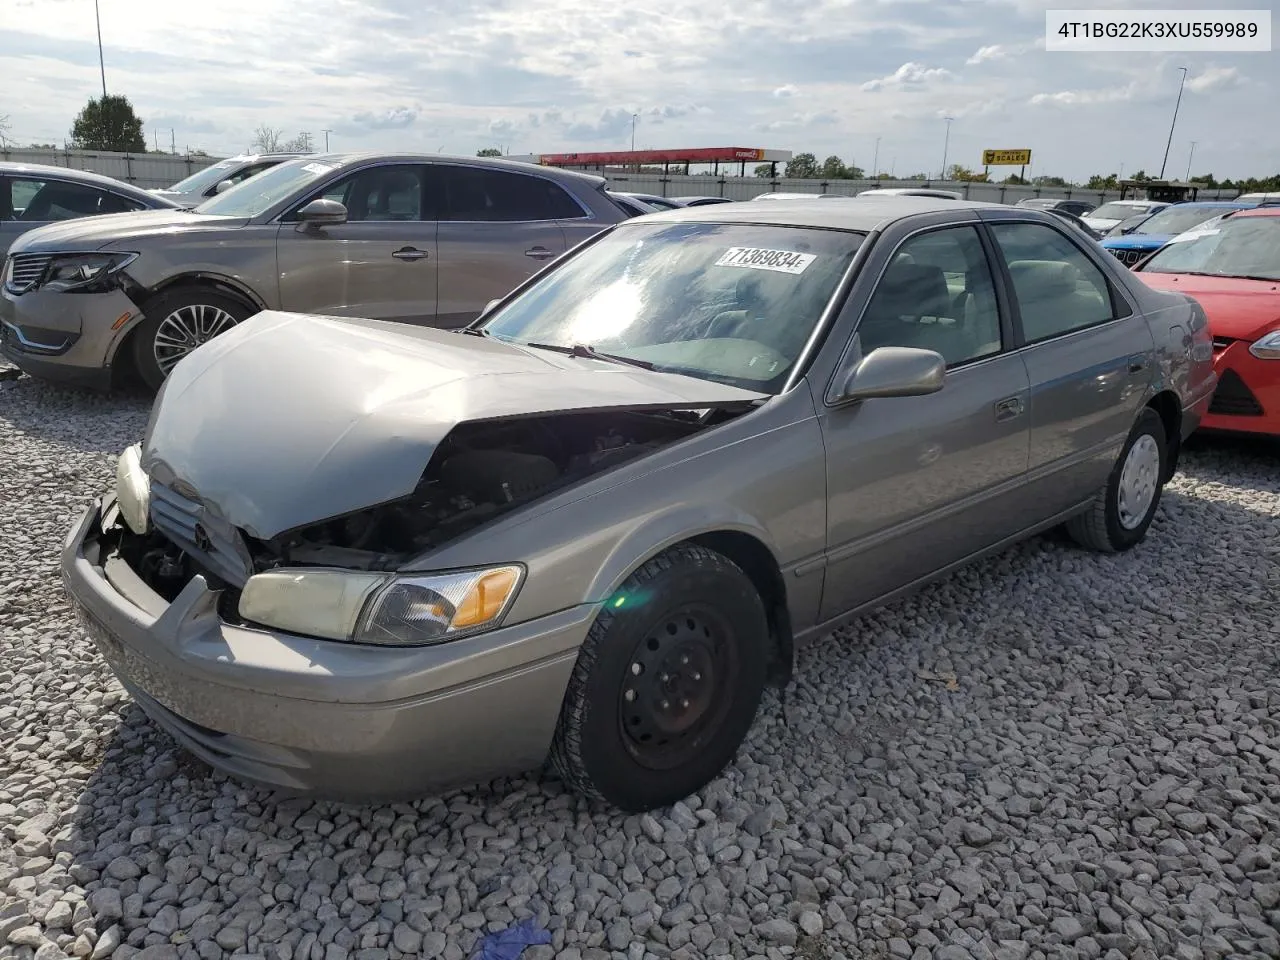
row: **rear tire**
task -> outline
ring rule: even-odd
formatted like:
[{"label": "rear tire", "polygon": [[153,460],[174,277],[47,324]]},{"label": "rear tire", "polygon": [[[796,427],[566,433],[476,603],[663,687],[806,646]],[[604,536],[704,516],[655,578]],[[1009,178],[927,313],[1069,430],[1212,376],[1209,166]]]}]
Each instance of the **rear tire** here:
[{"label": "rear tire", "polygon": [[724,555],[694,544],[679,544],[645,563],[600,612],[581,649],[566,694],[549,759],[551,767],[573,790],[631,813],[669,805],[702,788],[732,760],[752,724],[763,693],[769,659],[769,634],[764,606],[750,579]]},{"label": "rear tire", "polygon": [[1149,407],[1141,412],[1106,483],[1097,493],[1089,508],[1066,522],[1067,533],[1080,545],[1099,552],[1113,553],[1128,550],[1144,539],[1158,506],[1167,471],[1168,443],[1163,419]]},{"label": "rear tire", "polygon": [[185,286],[154,296],[142,305],[144,319],[134,331],[131,340],[134,364],[141,378],[153,392],[157,391],[174,365],[192,350],[258,312],[239,300],[208,286]]}]

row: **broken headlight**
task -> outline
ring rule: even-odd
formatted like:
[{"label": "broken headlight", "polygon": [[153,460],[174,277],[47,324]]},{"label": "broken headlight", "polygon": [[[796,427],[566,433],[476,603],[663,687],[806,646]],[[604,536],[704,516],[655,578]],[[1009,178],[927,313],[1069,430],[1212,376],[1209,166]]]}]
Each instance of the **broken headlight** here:
[{"label": "broken headlight", "polygon": [[523,575],[523,567],[513,565],[447,573],[395,576],[380,574],[317,569],[278,569],[250,577],[239,600],[239,613],[248,620],[299,634],[371,644],[401,646],[439,643],[495,627],[510,606]]},{"label": "broken headlight", "polygon": [[116,489],[117,503],[122,517],[131,531],[140,536],[147,533],[150,525],[149,513],[150,479],[140,464],[141,444],[136,444],[127,448],[118,459],[116,477]]},{"label": "broken headlight", "polygon": [[137,259],[138,254],[130,252],[93,252],[95,253],[54,255],[41,285],[44,289],[65,292],[90,288],[106,277],[119,271]]}]

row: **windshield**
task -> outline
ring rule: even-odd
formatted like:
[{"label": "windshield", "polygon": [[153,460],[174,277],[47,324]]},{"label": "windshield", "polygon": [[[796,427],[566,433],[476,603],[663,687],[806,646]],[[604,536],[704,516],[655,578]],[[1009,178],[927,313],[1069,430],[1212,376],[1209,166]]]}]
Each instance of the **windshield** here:
[{"label": "windshield", "polygon": [[1140,225],[1134,232],[1138,234],[1149,234],[1164,235],[1179,234],[1219,215],[1223,212],[1222,208],[1204,207],[1188,207],[1174,206],[1155,214]]},{"label": "windshield", "polygon": [[1114,203],[1107,203],[1089,213],[1089,219],[1121,220],[1129,218],[1147,211],[1150,207],[1143,205],[1137,205]]},{"label": "windshield", "polygon": [[1175,238],[1147,261],[1143,272],[1168,273],[1189,273],[1280,280],[1280,216],[1237,216],[1222,221],[1207,229],[1197,229]]},{"label": "windshield", "polygon": [[553,271],[480,325],[487,334],[509,342],[567,347],[581,345],[624,358],[646,361],[655,368],[768,393],[780,391],[864,238],[864,234],[796,227],[694,223],[647,224],[635,222],[619,227]]},{"label": "windshield", "polygon": [[269,169],[204,202],[195,208],[196,213],[222,216],[251,218],[257,216],[306,187],[319,178],[337,168],[338,164],[304,158],[285,162]]},{"label": "windshield", "polygon": [[166,189],[168,191],[183,193],[199,193],[219,182],[225,178],[225,172],[239,166],[243,161],[232,158],[220,161],[208,167],[202,169]]}]

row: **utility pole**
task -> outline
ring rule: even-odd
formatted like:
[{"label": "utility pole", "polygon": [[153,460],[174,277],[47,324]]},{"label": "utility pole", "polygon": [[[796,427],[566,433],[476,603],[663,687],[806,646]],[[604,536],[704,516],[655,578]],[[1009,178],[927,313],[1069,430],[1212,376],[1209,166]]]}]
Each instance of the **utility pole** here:
[{"label": "utility pole", "polygon": [[171,153],[176,154],[176,137],[175,130],[171,127]]},{"label": "utility pole", "polygon": [[875,144],[872,167],[870,174],[873,179],[878,177],[878,153],[881,137],[877,137],[875,140]]},{"label": "utility pole", "polygon": [[107,95],[107,91],[105,81],[105,69],[101,33],[99,6],[99,0],[94,0],[95,10],[95,18],[97,29],[97,35],[99,51],[101,80],[102,84],[102,92],[104,101]]},{"label": "utility pole", "polygon": [[1182,73],[1174,112],[1168,139],[1159,177],[1159,179],[1163,179],[1176,123],[1181,98],[1186,77],[1189,69],[1184,66],[1178,68]]},{"label": "utility pole", "polygon": [[1184,179],[1189,182],[1191,173],[1192,164],[1192,160],[1197,141],[1190,141],[1190,147],[1186,175]]},{"label": "utility pole", "polygon": [[946,130],[944,138],[944,146],[943,161],[941,179],[945,182],[947,173],[947,162],[949,143],[949,130],[954,118],[950,117],[944,117],[946,124]]},{"label": "utility pole", "polygon": [[631,150],[635,152],[635,139],[636,123],[639,118],[639,114],[632,114],[631,119]]},{"label": "utility pole", "polygon": [[329,134],[333,131],[330,129],[324,129],[323,132],[325,136],[325,152],[328,153],[329,151]]}]

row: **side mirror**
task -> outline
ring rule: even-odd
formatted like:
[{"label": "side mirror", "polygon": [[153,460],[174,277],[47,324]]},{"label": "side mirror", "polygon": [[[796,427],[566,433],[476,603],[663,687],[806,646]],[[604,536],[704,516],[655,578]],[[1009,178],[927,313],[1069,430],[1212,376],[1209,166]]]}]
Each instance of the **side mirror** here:
[{"label": "side mirror", "polygon": [[215,188],[215,194],[220,194],[232,188],[237,185],[230,179],[225,179],[218,183]]},{"label": "side mirror", "polygon": [[305,226],[318,226],[342,224],[347,222],[348,214],[346,207],[340,202],[322,198],[318,198],[308,203],[297,211],[296,216],[298,223]]},{"label": "side mirror", "polygon": [[488,315],[499,303],[501,299],[491,299],[479,313],[478,318],[482,318]]},{"label": "side mirror", "polygon": [[838,401],[849,401],[867,399],[918,396],[934,393],[942,389],[945,379],[945,360],[938,352],[923,349],[893,346],[875,348],[863,357],[846,376],[834,399]]}]

